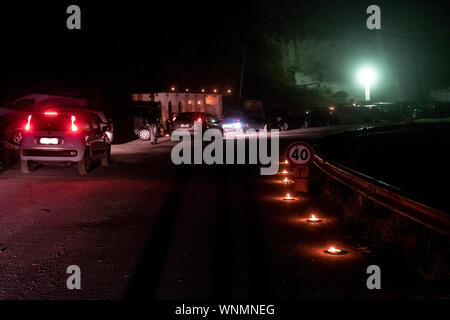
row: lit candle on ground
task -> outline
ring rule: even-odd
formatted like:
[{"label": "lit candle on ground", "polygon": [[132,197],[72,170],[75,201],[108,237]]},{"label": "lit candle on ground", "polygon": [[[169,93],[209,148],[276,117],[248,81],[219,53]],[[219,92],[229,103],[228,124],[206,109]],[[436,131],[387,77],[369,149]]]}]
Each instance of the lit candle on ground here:
[{"label": "lit candle on ground", "polygon": [[296,200],[292,197],[291,196],[288,192],[287,194],[284,198],[284,200]]},{"label": "lit candle on ground", "polygon": [[287,174],[290,173],[286,170],[284,170],[279,173],[283,174]]},{"label": "lit candle on ground", "polygon": [[314,216],[316,215],[312,214],[310,218],[307,219],[308,222],[312,223],[316,223],[321,222],[321,219],[320,219]]},{"label": "lit candle on ground", "polygon": [[347,253],[346,251],[333,247],[331,247],[323,251],[326,253],[332,255],[342,255]]},{"label": "lit candle on ground", "polygon": [[292,183],[291,182],[291,180],[290,179],[286,177],[287,178],[285,178],[281,181],[286,184]]}]

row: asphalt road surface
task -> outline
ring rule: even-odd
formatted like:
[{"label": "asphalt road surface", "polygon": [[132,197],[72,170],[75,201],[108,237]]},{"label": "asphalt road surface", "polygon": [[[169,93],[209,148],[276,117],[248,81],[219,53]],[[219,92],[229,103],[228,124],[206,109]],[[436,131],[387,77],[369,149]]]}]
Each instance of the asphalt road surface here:
[{"label": "asphalt road surface", "polygon": [[[155,146],[139,140],[112,147],[114,164],[108,167],[97,167],[89,176],[79,176],[75,167],[43,167],[28,175],[12,169],[0,175],[0,299],[175,299],[243,299],[266,298],[282,299],[337,298],[404,298],[412,295],[406,277],[402,276],[401,263],[382,251],[377,252],[347,235],[331,208],[327,208],[313,195],[299,195],[296,201],[287,202],[280,199],[286,190],[280,182],[280,176],[260,176],[258,165],[174,165],[169,158],[173,143],[166,140]],[[381,290],[368,290],[366,268],[375,263],[384,270]],[[81,290],[68,290],[66,268],[75,264],[81,268]],[[322,252],[329,244],[338,245],[350,253],[344,256],[329,256]],[[322,224],[310,225],[303,220],[314,212],[324,220]]]}]

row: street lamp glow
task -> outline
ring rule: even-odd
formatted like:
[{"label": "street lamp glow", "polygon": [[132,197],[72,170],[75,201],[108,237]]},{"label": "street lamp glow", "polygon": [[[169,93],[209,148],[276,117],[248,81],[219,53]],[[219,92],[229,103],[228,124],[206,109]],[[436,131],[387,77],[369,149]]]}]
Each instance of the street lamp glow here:
[{"label": "street lamp glow", "polygon": [[376,80],[376,73],[374,69],[370,67],[362,67],[364,68],[360,69],[357,76],[360,83],[364,85],[365,89],[365,99],[366,101],[370,101],[370,87]]}]

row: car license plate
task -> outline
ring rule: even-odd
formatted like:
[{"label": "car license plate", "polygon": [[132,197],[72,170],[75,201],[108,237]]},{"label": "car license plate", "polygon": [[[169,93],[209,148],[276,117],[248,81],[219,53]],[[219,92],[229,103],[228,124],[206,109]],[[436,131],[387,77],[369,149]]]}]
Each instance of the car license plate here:
[{"label": "car license plate", "polygon": [[39,142],[41,143],[39,144],[50,145],[57,145],[59,141],[58,142],[58,138],[50,138],[42,137],[44,138],[40,138]]}]

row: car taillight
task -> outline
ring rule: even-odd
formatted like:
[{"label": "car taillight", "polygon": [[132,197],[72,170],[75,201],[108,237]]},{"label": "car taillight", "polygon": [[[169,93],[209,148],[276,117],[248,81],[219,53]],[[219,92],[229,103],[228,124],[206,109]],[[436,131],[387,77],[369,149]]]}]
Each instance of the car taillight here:
[{"label": "car taillight", "polygon": [[58,114],[58,112],[53,112],[47,111],[49,112],[44,112],[44,115],[49,116],[57,116]]},{"label": "car taillight", "polygon": [[202,122],[203,118],[202,120],[202,117],[200,117],[196,120],[199,122]]},{"label": "car taillight", "polygon": [[77,132],[78,130],[78,128],[76,124],[75,125],[76,118],[75,116],[71,116],[71,128],[72,132]]},{"label": "car taillight", "polygon": [[30,131],[31,127],[31,121],[32,115],[29,115],[28,118],[26,126],[25,124],[25,129],[26,131]]}]

